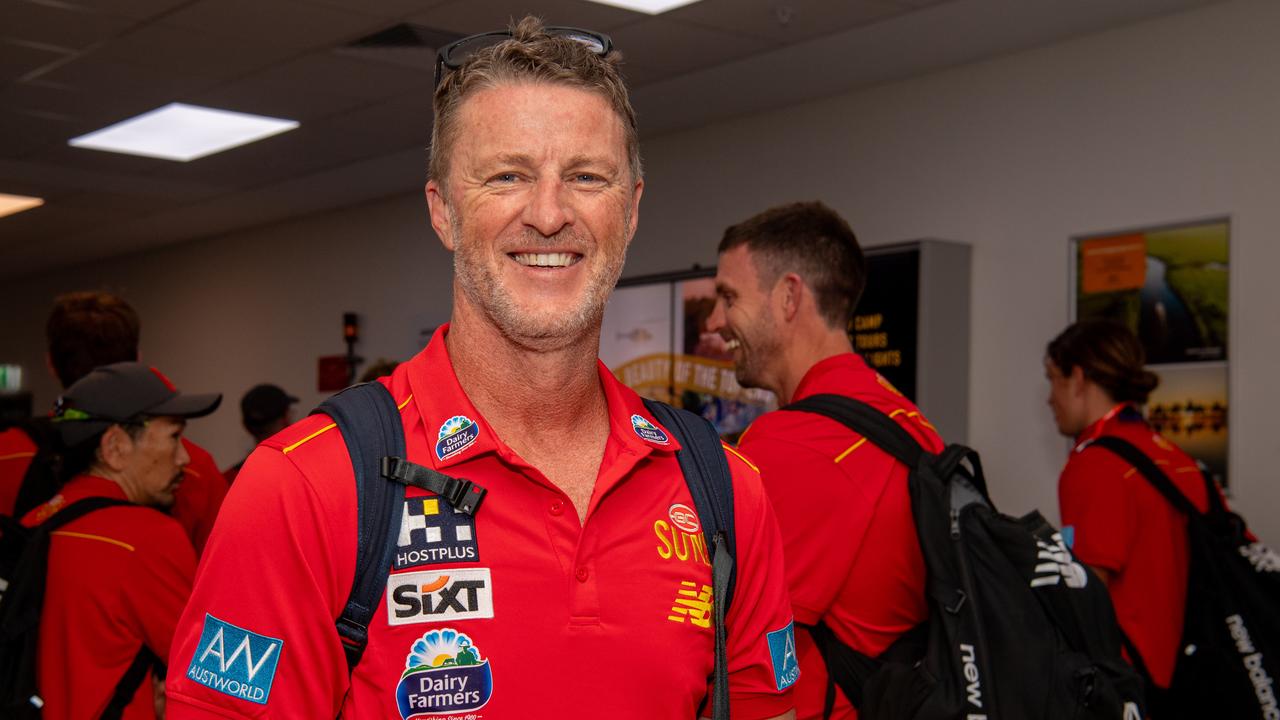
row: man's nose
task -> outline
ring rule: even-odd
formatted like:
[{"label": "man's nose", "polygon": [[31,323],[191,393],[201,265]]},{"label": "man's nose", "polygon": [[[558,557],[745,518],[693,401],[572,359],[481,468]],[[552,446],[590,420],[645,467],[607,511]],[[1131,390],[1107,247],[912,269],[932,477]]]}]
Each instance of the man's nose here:
[{"label": "man's nose", "polygon": [[717,297],[712,311],[706,322],[706,328],[708,332],[718,332],[726,326],[725,315],[723,308],[723,300]]},{"label": "man's nose", "polygon": [[541,179],[535,182],[532,193],[524,213],[524,223],[536,229],[542,236],[551,237],[574,222],[575,216],[568,195],[568,191],[558,179],[551,180]]}]

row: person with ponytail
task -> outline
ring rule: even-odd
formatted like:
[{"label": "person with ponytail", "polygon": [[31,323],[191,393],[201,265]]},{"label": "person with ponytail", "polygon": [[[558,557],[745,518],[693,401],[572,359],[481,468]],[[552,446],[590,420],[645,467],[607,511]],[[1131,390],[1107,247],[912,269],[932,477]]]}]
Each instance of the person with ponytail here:
[{"label": "person with ponytail", "polygon": [[1186,519],[1134,467],[1107,449],[1090,445],[1105,434],[1126,439],[1154,461],[1202,512],[1208,508],[1206,488],[1196,461],[1148,425],[1140,409],[1159,382],[1159,377],[1145,368],[1142,344],[1126,326],[1107,320],[1082,320],[1071,325],[1048,344],[1044,365],[1051,389],[1048,401],[1058,430],[1075,443],[1058,482],[1063,538],[1079,560],[1089,565],[1108,586],[1120,626],[1136,648],[1157,687],[1167,688],[1172,678],[1183,623],[1188,567]]}]

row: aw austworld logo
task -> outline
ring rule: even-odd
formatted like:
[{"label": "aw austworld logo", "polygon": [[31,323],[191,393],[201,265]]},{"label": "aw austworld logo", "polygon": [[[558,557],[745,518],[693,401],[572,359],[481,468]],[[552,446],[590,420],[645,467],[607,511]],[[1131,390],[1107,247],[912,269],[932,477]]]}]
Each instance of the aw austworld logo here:
[{"label": "aw austworld logo", "polygon": [[469,636],[450,628],[429,631],[414,643],[406,661],[406,667],[396,691],[398,709],[403,720],[412,720],[443,714],[451,714],[475,710],[486,705],[492,694],[492,675],[488,660],[482,657]]},{"label": "aw austworld logo", "polygon": [[479,434],[479,428],[476,422],[465,416],[458,415],[450,418],[439,428],[438,439],[435,449],[438,459],[442,461],[461,452],[475,442]]},{"label": "aw austworld logo", "polygon": [[225,622],[207,613],[197,649],[187,672],[188,678],[224,694],[259,704],[267,703],[283,644],[282,640],[258,634]]}]

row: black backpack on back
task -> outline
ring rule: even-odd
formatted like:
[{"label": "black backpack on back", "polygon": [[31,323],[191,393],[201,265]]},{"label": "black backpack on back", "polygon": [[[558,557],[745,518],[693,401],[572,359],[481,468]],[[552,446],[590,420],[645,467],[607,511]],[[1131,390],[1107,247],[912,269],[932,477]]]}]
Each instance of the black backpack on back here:
[{"label": "black backpack on back", "polygon": [[[1182,635],[1170,689],[1149,691],[1152,717],[1158,720],[1169,718],[1220,718],[1274,720],[1280,716],[1277,682],[1280,677],[1280,555],[1247,538],[1246,525],[1241,517],[1226,510],[1214,481],[1204,475],[1210,510],[1202,514],[1178,489],[1168,476],[1137,447],[1118,437],[1101,436],[1085,447],[1099,446],[1114,453],[1139,470],[1149,483],[1187,518],[1189,572]],[[1135,648],[1129,643],[1129,654],[1146,676],[1145,664]]]},{"label": "black backpack on back", "polygon": [[31,510],[46,502],[55,495],[66,479],[62,470],[63,466],[61,454],[62,446],[57,430],[51,419],[47,418],[32,418],[15,423],[11,426],[26,434],[36,446],[36,452],[27,468],[16,496],[13,518],[22,518]]},{"label": "black backpack on back", "polygon": [[[349,673],[358,665],[368,641],[368,625],[385,590],[395,548],[395,534],[391,531],[403,512],[406,486],[412,485],[437,494],[455,508],[455,512],[475,514],[488,491],[466,479],[451,477],[408,461],[400,412],[390,392],[377,381],[353,386],[327,399],[315,412],[330,415],[341,432],[348,449],[356,479],[358,514],[357,567],[346,607],[336,623],[346,654]],[[725,617],[732,598],[735,575],[736,546],[732,478],[718,434],[709,422],[695,414],[646,399],[645,406],[682,444],[677,456],[703,529],[712,562],[715,661],[712,679],[714,690],[714,720],[729,720],[728,672]]]},{"label": "black backpack on back", "polygon": [[[0,717],[18,720],[35,720],[42,717],[42,703],[36,681],[36,669],[40,622],[47,580],[47,562],[52,533],[68,523],[94,511],[108,507],[131,504],[126,501],[100,497],[81,499],[63,508],[39,526],[27,528],[10,516],[0,516]],[[143,644],[133,662],[121,678],[100,718],[104,720],[119,719],[158,657]]]},{"label": "black backpack on back", "polygon": [[1036,511],[1017,519],[997,513],[990,500],[977,453],[955,444],[936,455],[925,451],[909,433],[889,417],[865,403],[838,395],[817,395],[783,408],[818,413],[843,423],[907,466],[913,516],[926,568],[930,621],[905,635],[878,658],[871,658],[842,643],[822,622],[811,630],[832,678],[866,720],[1045,720],[1091,718],[1115,720],[1142,720],[1142,679],[1122,658],[1120,634],[1106,588],[1086,567],[1076,562],[1057,531]]}]

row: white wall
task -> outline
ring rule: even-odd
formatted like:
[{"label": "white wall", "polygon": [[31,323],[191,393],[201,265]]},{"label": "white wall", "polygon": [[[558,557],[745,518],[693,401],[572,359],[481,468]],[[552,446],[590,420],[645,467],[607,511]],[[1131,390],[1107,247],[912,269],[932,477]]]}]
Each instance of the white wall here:
[{"label": "white wall", "polygon": [[[1280,445],[1268,438],[1273,408],[1280,407],[1280,390],[1269,360],[1280,355],[1280,296],[1271,285],[1280,262],[1280,204],[1275,197],[1280,168],[1279,4],[1265,0],[1237,0],[1032,51],[718,125],[645,141],[648,180],[638,236],[626,272],[635,275],[714,263],[714,247],[724,227],[777,202],[819,197],[846,215],[866,245],[932,236],[973,243],[970,442],[981,450],[1001,509],[1015,513],[1037,506],[1056,517],[1055,480],[1067,448],[1051,427],[1041,363],[1044,345],[1068,320],[1068,238],[1073,235],[1223,215],[1231,216],[1231,478],[1237,503],[1264,537],[1280,542],[1280,520],[1266,511],[1280,506],[1274,468],[1280,465]],[[233,404],[245,388],[263,379],[278,382],[314,405],[314,357],[340,351],[339,313],[351,309],[366,315],[364,354],[405,357],[414,349],[418,330],[448,317],[448,257],[433,238],[418,190],[410,195],[330,215],[5,284],[0,303],[18,327],[0,346],[0,359],[38,363],[43,316],[55,291],[104,285],[125,292],[144,316],[143,353],[187,388],[221,388]],[[226,465],[243,449],[234,408],[193,424],[191,433]],[[43,404],[54,396],[48,382],[38,388]]]}]

